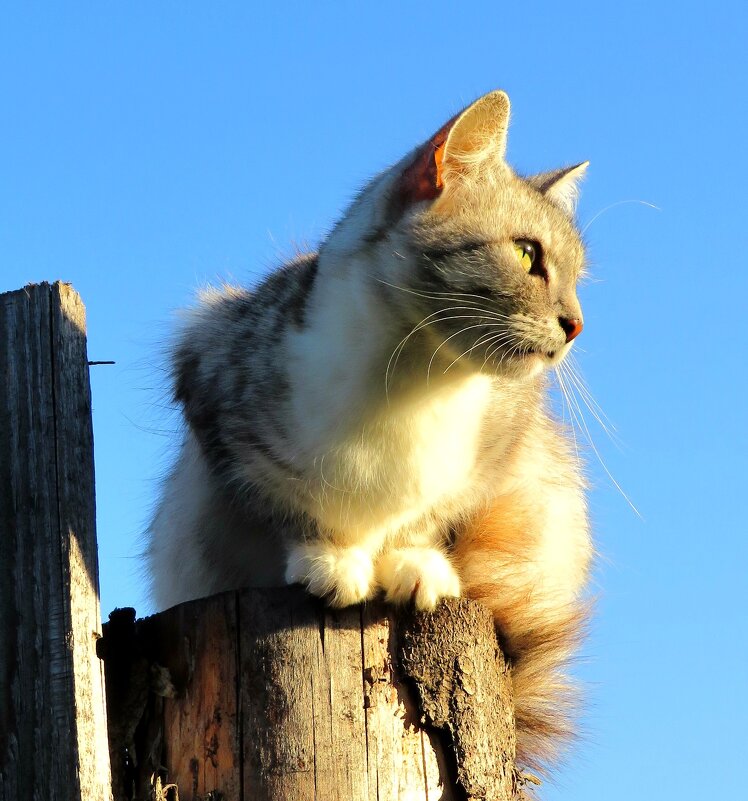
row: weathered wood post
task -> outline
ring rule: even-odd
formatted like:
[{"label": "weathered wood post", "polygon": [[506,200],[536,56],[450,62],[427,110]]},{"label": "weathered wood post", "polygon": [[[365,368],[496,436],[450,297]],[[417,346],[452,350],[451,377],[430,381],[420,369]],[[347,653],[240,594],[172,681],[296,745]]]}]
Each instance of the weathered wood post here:
[{"label": "weathered wood post", "polygon": [[137,622],[132,608],[112,613],[99,647],[107,667],[110,737],[116,801],[151,798],[158,782],[166,798],[184,801],[461,801],[520,801],[523,782],[514,765],[515,731],[510,677],[497,643],[490,612],[468,600],[444,601],[433,614],[410,615],[378,603],[332,611],[297,587],[264,590],[248,589],[186,603]]},{"label": "weathered wood post", "polygon": [[0,295],[0,592],[0,801],[38,798],[47,801],[101,801],[111,797],[103,676],[94,648],[100,629],[91,417],[84,306],[70,285],[43,283]]}]

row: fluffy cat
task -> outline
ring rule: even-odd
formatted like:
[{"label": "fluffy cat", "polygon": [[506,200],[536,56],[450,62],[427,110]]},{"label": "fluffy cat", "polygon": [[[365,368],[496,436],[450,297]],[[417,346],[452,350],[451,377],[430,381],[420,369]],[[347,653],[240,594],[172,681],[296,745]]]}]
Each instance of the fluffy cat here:
[{"label": "fluffy cat", "polygon": [[181,453],[167,481],[151,529],[149,563],[155,598],[160,607],[232,588],[300,583],[335,606],[354,604],[383,593],[387,600],[431,610],[440,598],[465,594],[490,606],[502,643],[513,664],[521,760],[536,765],[549,761],[569,727],[564,708],[571,691],[563,672],[584,615],[583,592],[592,551],[580,467],[563,431],[546,408],[546,371],[561,362],[583,325],[575,286],[584,264],[584,249],[573,221],[577,185],[587,163],[527,178],[518,177],[504,160],[510,102],[504,92],[486,94],[446,124],[432,138],[368,184],[318,250],[283,266],[252,291],[230,287],[204,292],[197,307],[188,314],[173,349],[174,393],[189,423]]}]

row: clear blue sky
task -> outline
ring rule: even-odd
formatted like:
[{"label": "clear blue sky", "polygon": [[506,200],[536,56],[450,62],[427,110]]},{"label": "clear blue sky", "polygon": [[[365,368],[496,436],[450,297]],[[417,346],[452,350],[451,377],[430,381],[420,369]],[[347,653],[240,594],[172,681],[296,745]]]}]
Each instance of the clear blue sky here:
[{"label": "clear blue sky", "polygon": [[748,670],[746,476],[746,337],[748,322],[746,5],[738,2],[518,3],[466,3],[276,4],[152,2],[4,4],[0,17],[0,291],[57,277],[74,283],[88,307],[90,359],[116,359],[116,366],[92,368],[103,611],[125,604],[149,612],[137,570],[138,540],[173,449],[175,421],[166,410],[160,351],[175,309],[188,303],[196,286],[224,277],[253,282],[298,244],[314,246],[361,183],[433,131],[461,106],[491,88],[506,88],[514,104],[508,158],[523,172],[590,159],[580,210],[590,248],[594,279],[581,290],[587,322],[576,356],[594,396],[618,429],[619,449],[587,414],[593,438],[608,468],[643,514],[637,518],[590,454],[591,506],[601,556],[597,572],[598,611],[579,671],[591,688],[585,740],[543,798],[618,801],[739,797],[747,760]]}]

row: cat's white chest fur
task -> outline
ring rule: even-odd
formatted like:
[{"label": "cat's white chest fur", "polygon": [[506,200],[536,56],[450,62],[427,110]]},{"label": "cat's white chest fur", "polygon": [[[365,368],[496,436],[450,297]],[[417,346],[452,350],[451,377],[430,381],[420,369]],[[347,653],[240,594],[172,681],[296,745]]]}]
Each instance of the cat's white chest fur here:
[{"label": "cat's white chest fur", "polygon": [[415,591],[417,604],[430,609],[440,597],[459,595],[459,578],[439,548],[447,532],[442,522],[450,515],[466,509],[479,491],[478,470],[483,424],[494,394],[490,377],[473,375],[454,378],[438,387],[428,386],[393,405],[374,406],[358,426],[350,426],[344,407],[328,403],[327,431],[343,432],[340,437],[315,443],[323,454],[313,459],[302,502],[318,524],[321,542],[296,545],[289,552],[286,579],[291,582],[307,579],[320,594],[333,593],[336,603],[349,604],[369,596],[373,582],[385,588],[388,599],[404,603]]},{"label": "cat's white chest fur", "polygon": [[436,503],[442,498],[456,494],[463,495],[470,483],[475,469],[484,417],[492,396],[491,378],[481,375],[471,375],[416,400],[410,409],[392,423],[391,437],[401,444],[401,452],[390,454],[390,464],[383,464],[383,469],[391,475],[413,476],[413,492],[428,504]]},{"label": "cat's white chest fur", "polygon": [[468,493],[474,480],[483,418],[492,393],[490,379],[483,376],[473,376],[422,398],[414,399],[403,408],[381,413],[328,449],[316,462],[319,472],[315,514],[333,530],[353,537],[386,536]]},{"label": "cat's white chest fur", "polygon": [[[304,390],[292,394],[292,399],[304,399],[291,410],[297,424],[296,461],[312,479],[309,490],[315,518],[334,531],[356,537],[396,530],[457,497],[464,497],[474,478],[483,422],[493,396],[492,378],[482,375],[452,373],[447,380],[440,376],[403,398],[393,398],[388,402],[374,401],[369,392],[378,384],[367,374],[382,362],[376,319],[365,319],[366,313],[348,298],[346,303],[337,305],[335,320],[320,320],[314,332],[298,338],[291,348],[299,353],[296,381]],[[355,329],[368,332],[358,340],[343,340],[329,331],[339,326],[347,314],[358,316]],[[345,347],[345,353],[331,355],[330,351]],[[313,357],[319,353],[327,354],[325,360]]]}]

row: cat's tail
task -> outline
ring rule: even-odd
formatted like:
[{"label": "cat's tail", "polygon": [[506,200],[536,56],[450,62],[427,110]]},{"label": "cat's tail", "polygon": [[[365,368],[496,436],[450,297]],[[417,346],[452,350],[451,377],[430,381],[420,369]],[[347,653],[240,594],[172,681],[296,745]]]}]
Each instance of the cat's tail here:
[{"label": "cat's tail", "polygon": [[[499,638],[506,656],[510,660],[514,694],[517,735],[517,758],[521,764],[542,772],[558,763],[577,736],[578,728],[577,720],[582,702],[580,688],[569,675],[569,669],[583,637],[589,615],[586,607],[581,606],[525,620],[526,629],[518,634],[515,626],[506,623],[506,609],[498,607],[493,610]],[[515,636],[507,636],[503,632],[513,630]]]},{"label": "cat's tail", "polygon": [[490,514],[460,533],[454,546],[453,559],[461,577],[463,594],[487,606],[494,615],[500,645],[511,666],[517,730],[517,758],[520,765],[545,773],[560,760],[577,736],[577,720],[581,704],[581,693],[569,674],[569,669],[585,633],[591,605],[582,601],[553,603],[553,597],[543,593],[541,584],[527,580],[533,571],[527,568],[531,553],[520,553],[519,538],[511,542],[505,527],[495,527],[497,516]]}]

